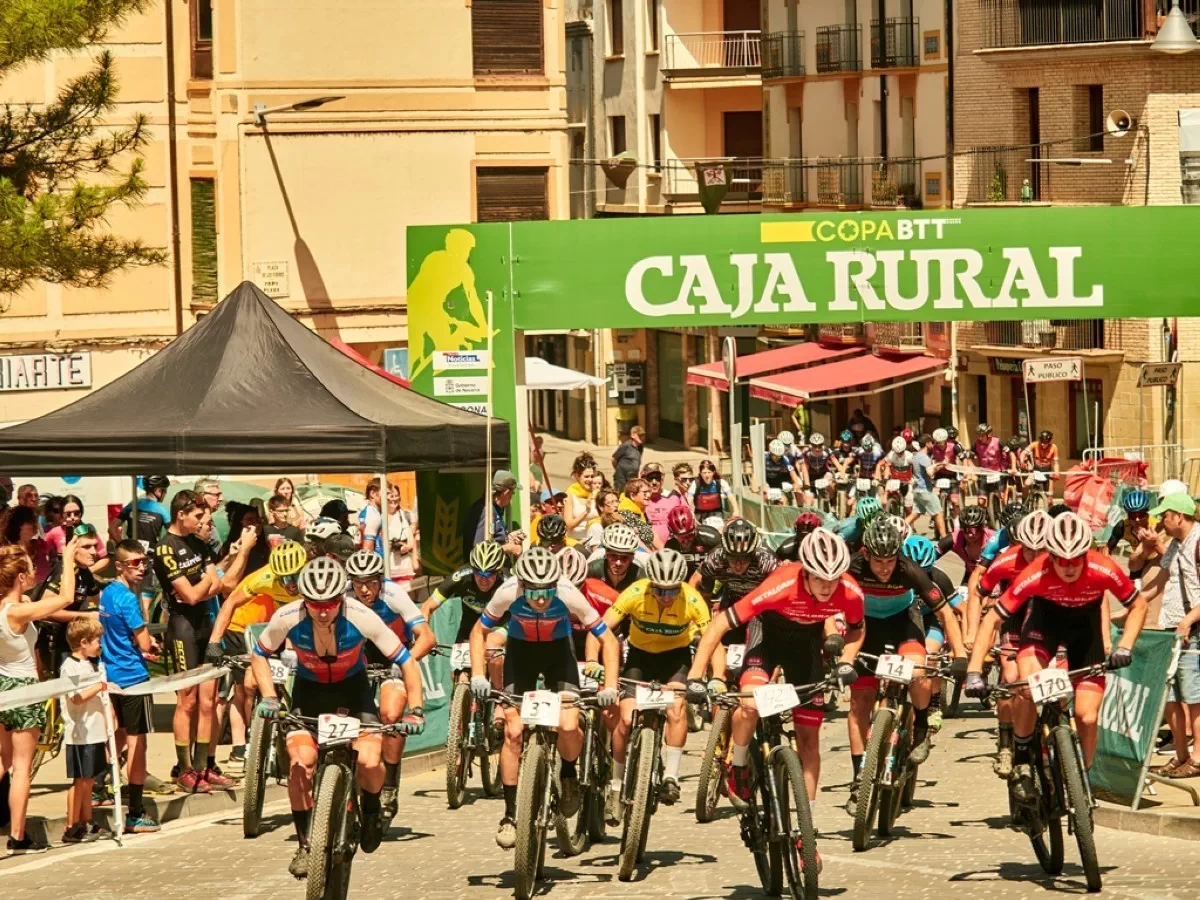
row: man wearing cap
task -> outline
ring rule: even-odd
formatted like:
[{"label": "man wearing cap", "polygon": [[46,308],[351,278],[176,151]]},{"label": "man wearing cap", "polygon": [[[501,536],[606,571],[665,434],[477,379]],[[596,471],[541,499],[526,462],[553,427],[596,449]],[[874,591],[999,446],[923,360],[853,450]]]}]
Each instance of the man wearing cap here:
[{"label": "man wearing cap", "polygon": [[[1161,496],[1159,505],[1150,511],[1150,515],[1159,518],[1163,529],[1171,540],[1164,554],[1159,580],[1162,587],[1162,603],[1158,628],[1175,630],[1184,640],[1184,650],[1200,651],[1200,558],[1200,527],[1196,527],[1196,503],[1185,490]],[[1187,723],[1190,719],[1193,734],[1200,734],[1200,669],[1194,653],[1183,657],[1169,686],[1166,720],[1171,729],[1176,756],[1164,765],[1151,768],[1152,772],[1165,777],[1190,778],[1200,776],[1200,745],[1192,755],[1188,751]]]},{"label": "man wearing cap", "polygon": [[[496,470],[492,479],[490,514],[491,518],[491,539],[503,545],[504,551],[515,558],[521,551],[521,535],[519,531],[510,531],[506,513],[518,484],[515,477],[509,470]],[[464,559],[468,558],[474,546],[486,540],[485,498],[481,497],[470,509],[465,520],[467,528],[464,538]]]},{"label": "man wearing cap", "polygon": [[613,483],[614,487],[619,493],[623,492],[625,484],[629,479],[637,477],[641,466],[641,461],[645,436],[644,428],[636,424],[631,430],[628,440],[620,444],[613,454],[611,460],[614,472]]}]

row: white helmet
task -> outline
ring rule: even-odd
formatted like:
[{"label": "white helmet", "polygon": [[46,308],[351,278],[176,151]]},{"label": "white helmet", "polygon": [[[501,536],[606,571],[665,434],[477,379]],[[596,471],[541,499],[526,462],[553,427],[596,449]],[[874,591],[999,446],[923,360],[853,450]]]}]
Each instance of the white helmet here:
[{"label": "white helmet", "polygon": [[806,572],[816,577],[830,581],[840,578],[850,567],[850,555],[847,545],[841,537],[822,527],[814,530],[802,540],[798,550],[798,558]]},{"label": "white helmet", "polygon": [[789,431],[784,431],[778,432],[777,439],[782,442],[787,446],[790,446],[795,443],[794,435]]},{"label": "white helmet", "polygon": [[558,559],[550,550],[539,546],[533,546],[523,552],[517,559],[514,569],[514,573],[525,589],[536,589],[550,587],[558,583],[562,576],[562,569]]},{"label": "white helmet", "polygon": [[948,440],[948,433],[946,429],[942,428],[938,428],[933,431],[932,436],[933,440],[940,443]]},{"label": "white helmet", "polygon": [[1188,493],[1188,487],[1183,481],[1176,479],[1166,479],[1161,485],[1158,492],[1160,498],[1178,493]]},{"label": "white helmet", "polygon": [[307,527],[305,534],[305,538],[310,542],[317,540],[325,540],[337,534],[341,534],[341,527],[335,520],[327,518],[318,518]]},{"label": "white helmet", "polygon": [[870,450],[876,443],[872,435],[868,434],[864,434],[861,439],[860,446],[864,449]]},{"label": "white helmet", "polygon": [[777,438],[771,441],[768,445],[768,452],[774,456],[783,456],[786,451],[786,447],[783,441]]},{"label": "white helmet", "polygon": [[623,523],[614,523],[603,529],[601,542],[604,550],[622,553],[634,553],[639,545],[638,536],[631,526]]},{"label": "white helmet", "polygon": [[815,432],[810,434],[809,439],[809,444],[814,447],[819,447],[823,445],[825,440],[824,436],[820,433]]},{"label": "white helmet", "polygon": [[1014,536],[1016,541],[1024,547],[1031,550],[1038,551],[1045,549],[1048,535],[1054,521],[1044,510],[1037,510],[1022,517],[1017,523]]},{"label": "white helmet", "polygon": [[655,551],[648,557],[644,565],[643,572],[654,587],[671,588],[677,588],[687,578],[688,570],[687,562],[683,555],[675,550],[664,548]]},{"label": "white helmet", "polygon": [[1073,559],[1080,556],[1092,547],[1092,532],[1086,522],[1075,513],[1065,513],[1053,519],[1046,540],[1045,549],[1053,556],[1063,559]]},{"label": "white helmet", "polygon": [[903,453],[907,448],[907,444],[903,437],[896,436],[891,443],[891,448],[894,453]]},{"label": "white helmet", "polygon": [[564,546],[557,554],[562,571],[563,578],[577,587],[581,585],[587,576],[588,563],[583,554],[574,547]]},{"label": "white helmet", "polygon": [[345,568],[339,561],[331,557],[323,556],[309,561],[300,572],[298,579],[299,593],[307,600],[319,603],[326,602],[343,596],[348,580]]}]

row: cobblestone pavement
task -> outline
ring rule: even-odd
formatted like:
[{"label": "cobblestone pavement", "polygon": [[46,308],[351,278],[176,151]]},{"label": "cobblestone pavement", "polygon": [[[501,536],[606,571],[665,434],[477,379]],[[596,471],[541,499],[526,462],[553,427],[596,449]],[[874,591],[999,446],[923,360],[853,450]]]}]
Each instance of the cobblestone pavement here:
[{"label": "cobblestone pavement", "polygon": [[[1058,879],[1043,875],[1024,836],[1004,829],[1005,791],[991,772],[992,718],[975,713],[948,722],[922,774],[914,808],[900,817],[896,838],[855,854],[849,843],[850,820],[843,810],[850,767],[842,715],[825,724],[823,784],[816,811],[824,863],[822,896],[917,898],[1029,898],[1085,892],[1076,847],[1068,836],[1066,870]],[[242,838],[239,818],[224,815],[175,822],[158,835],[132,837],[122,850],[110,844],[57,849],[40,856],[0,860],[0,896],[94,900],[113,898],[299,898],[303,888],[285,873],[296,841],[284,803],[267,809],[268,832],[253,841]],[[404,780],[399,820],[378,852],[355,857],[351,896],[454,898],[511,897],[511,855],[496,848],[492,835],[502,812],[501,802],[476,798],[456,812],[447,810],[441,771]],[[614,837],[570,860],[548,849],[543,895],[552,898],[610,897],[690,900],[761,897],[754,869],[727,805],[711,825],[696,824],[692,804],[703,734],[692,736],[684,765],[684,802],[673,808],[662,807],[652,822],[645,865],[631,884],[617,881]],[[1104,874],[1104,897],[1132,900],[1195,897],[1196,844],[1098,828],[1097,841]]]}]

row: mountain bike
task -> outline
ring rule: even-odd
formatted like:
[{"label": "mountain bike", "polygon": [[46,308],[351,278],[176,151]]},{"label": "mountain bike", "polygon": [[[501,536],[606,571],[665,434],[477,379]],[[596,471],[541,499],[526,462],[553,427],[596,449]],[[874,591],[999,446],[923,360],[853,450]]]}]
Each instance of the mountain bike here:
[{"label": "mountain bike", "polygon": [[[463,642],[452,645],[438,644],[433,653],[449,654],[454,687],[450,703],[446,748],[446,777],[447,801],[450,809],[459,809],[465,800],[467,782],[477,764],[485,796],[496,797],[503,793],[499,772],[500,751],[503,745],[503,729],[494,727],[495,700],[477,701],[470,691],[470,659],[468,642]],[[488,660],[504,653],[503,649],[487,649]]]},{"label": "mountain bike", "polygon": [[782,715],[834,687],[834,682],[827,680],[811,685],[796,686],[781,682],[761,686],[750,691],[719,694],[713,699],[717,705],[731,712],[745,698],[754,698],[760,716],[749,749],[748,761],[751,795],[740,816],[740,829],[743,842],[752,854],[764,892],[771,897],[782,894],[785,872],[791,897],[795,900],[814,900],[818,895],[819,866],[816,845],[816,833],[800,758],[784,728]]},{"label": "mountain bike", "polygon": [[[246,838],[256,838],[259,832],[267,781],[272,778],[279,784],[285,782],[289,774],[289,762],[284,731],[277,720],[267,719],[254,715],[250,725],[250,735],[243,773],[243,833]],[[286,711],[290,706],[290,692],[295,662],[293,653],[290,659],[268,659],[281,708]],[[248,666],[249,656],[243,656],[244,660]],[[226,657],[231,661],[238,658]],[[289,656],[288,650],[282,656]]]},{"label": "mountain bike", "polygon": [[[705,823],[713,820],[720,795],[728,796],[725,777],[727,770],[726,761],[730,746],[731,711],[727,706],[713,704],[711,713],[710,732],[700,766],[695,806],[695,814],[698,822]],[[726,679],[728,683],[736,683],[735,675],[742,668],[745,650],[745,643],[726,645]],[[737,798],[730,797],[735,809],[740,811],[743,806]]]},{"label": "mountain bike", "polygon": [[605,808],[605,793],[609,784],[612,762],[608,731],[601,719],[598,707],[592,703],[580,704],[580,729],[584,738],[580,757],[577,763],[577,770],[581,800],[579,811],[570,819],[556,811],[554,822],[559,849],[569,856],[575,856],[584,851],[590,843],[603,840],[606,833]]},{"label": "mountain bike", "polygon": [[1027,510],[1032,511],[1048,509],[1052,498],[1047,494],[1049,474],[1045,472],[1034,470],[1028,474],[1031,480],[1025,490],[1024,497],[1024,503]]},{"label": "mountain bike", "polygon": [[884,509],[888,514],[903,518],[905,514],[905,493],[909,482],[903,482],[895,478],[889,478],[885,484],[885,492]]},{"label": "mountain bike", "polygon": [[32,760],[31,779],[35,778],[42,765],[58,756],[62,749],[64,736],[64,727],[60,704],[60,698],[55,697],[45,701],[44,705],[46,710],[46,724],[40,732]]},{"label": "mountain bike", "polygon": [[1068,703],[1074,695],[1073,679],[1101,674],[1108,667],[1102,663],[1066,672],[1062,669],[1047,668],[1023,681],[990,688],[990,693],[1000,696],[1015,696],[1025,687],[1039,710],[1031,751],[1033,776],[1037,794],[1036,803],[1021,803],[1013,794],[1013,783],[1009,782],[1009,804],[1014,826],[1028,837],[1040,866],[1047,874],[1060,875],[1064,863],[1063,818],[1067,818],[1068,830],[1076,837],[1088,892],[1100,892],[1102,883],[1094,837],[1093,809],[1095,805],[1080,744]]},{"label": "mountain bike", "polygon": [[889,837],[902,808],[911,806],[915,792],[917,768],[907,762],[912,750],[913,712],[909,689],[915,668],[926,669],[930,677],[949,676],[949,667],[928,664],[920,666],[894,653],[889,645],[881,655],[859,653],[859,659],[876,663],[875,675],[879,680],[879,694],[872,718],[858,783],[852,843],[856,852],[868,849],[872,825],[878,813],[876,827],[880,837]]},{"label": "mountain bike", "polygon": [[306,884],[306,900],[342,900],[347,896],[353,858],[359,847],[361,828],[361,817],[356,777],[357,752],[352,745],[359,738],[369,734],[394,735],[406,733],[400,723],[389,725],[364,724],[354,717],[339,715],[324,715],[314,718],[287,713],[277,717],[280,724],[307,729],[317,740],[318,754],[313,790],[313,803],[309,833],[309,868]]}]

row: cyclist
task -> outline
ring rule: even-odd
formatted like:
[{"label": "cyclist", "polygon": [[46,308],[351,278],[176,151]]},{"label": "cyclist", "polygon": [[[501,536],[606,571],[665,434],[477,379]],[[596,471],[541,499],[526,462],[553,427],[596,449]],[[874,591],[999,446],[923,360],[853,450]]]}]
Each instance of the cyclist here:
[{"label": "cyclist", "polygon": [[336,520],[327,518],[318,518],[308,525],[305,532],[305,540],[310,558],[314,558],[328,555],[329,551],[327,545],[330,540],[344,533]]},{"label": "cyclist", "polygon": [[641,563],[635,559],[640,544],[637,533],[632,527],[624,523],[615,523],[606,527],[602,533],[601,546],[589,557],[588,578],[600,580],[619,593],[641,577],[640,573]]},{"label": "cyclist", "polygon": [[972,577],[979,562],[988,541],[992,536],[992,531],[986,528],[986,514],[982,507],[973,504],[963,508],[959,521],[959,527],[939,541],[937,548],[939,555],[953,553],[961,559],[964,569],[961,584],[966,586]]},{"label": "cyclist", "polygon": [[885,482],[892,479],[900,481],[899,493],[903,501],[903,505],[907,507],[912,505],[913,497],[910,489],[913,477],[914,461],[914,456],[909,447],[909,442],[899,436],[892,439],[890,452],[883,458],[880,470],[880,481]]},{"label": "cyclist", "polygon": [[[1050,516],[1041,510],[1022,517],[1013,528],[1015,542],[1004,549],[978,580],[978,589],[990,595],[1002,594],[1045,547],[1047,535],[1052,522]],[[1004,779],[1011,777],[1013,765],[1013,698],[1000,698],[997,702],[997,719],[999,724],[997,757],[994,766],[995,774]],[[1018,617],[1010,617],[1000,626],[999,651],[1001,683],[1009,684],[1019,680],[1017,656],[1022,621]]]},{"label": "cyclist", "polygon": [[[496,591],[470,633],[471,689],[478,700],[487,700],[493,688],[486,674],[485,631],[497,627],[508,612],[508,640],[503,675],[506,693],[522,694],[535,689],[540,675],[548,687],[569,698],[579,696],[579,673],[571,638],[570,619],[575,618],[601,642],[605,685],[597,696],[602,706],[615,704],[619,651],[615,637],[578,589],[563,579],[560,560],[546,548],[532,546],[516,559],[513,576]],[[495,838],[502,849],[511,849],[516,843],[515,821],[518,773],[524,728],[517,708],[505,707],[505,741],[501,750],[500,773],[506,807]],[[560,761],[560,813],[569,818],[579,810],[580,796],[576,765],[583,744],[578,724],[578,710],[567,704],[563,704],[557,738]],[[593,669],[588,677],[601,674]]]},{"label": "cyclist", "polygon": [[855,452],[855,459],[858,471],[857,478],[862,479],[874,480],[876,476],[876,470],[885,453],[873,436],[864,433],[860,445]]},{"label": "cyclist", "polygon": [[[1011,542],[1011,536],[1020,520],[1026,513],[1025,507],[1018,502],[1007,505],[1000,513],[999,527],[987,540],[975,568],[978,578],[973,572],[972,577],[975,587],[969,582],[967,621],[967,643],[973,646],[974,637],[983,614],[983,601],[978,589],[978,582],[988,567],[994,563],[998,556]],[[1049,515],[1054,516],[1055,512],[1051,510]]]},{"label": "cyclist", "polygon": [[[1019,677],[1024,680],[1046,667],[1061,645],[1066,646],[1068,670],[1105,662],[1101,609],[1107,591],[1129,610],[1119,644],[1107,658],[1107,668],[1116,669],[1132,664],[1132,650],[1146,618],[1147,599],[1113,560],[1092,547],[1092,532],[1085,521],[1071,512],[1054,519],[1046,538],[1046,552],[1020,573],[982,623],[972,656],[965,690],[969,696],[983,696],[988,692],[981,673],[983,659],[996,628],[1006,619],[1017,616],[1030,603],[1021,628],[1018,656]],[[1013,795],[1020,803],[1035,800],[1030,753],[1032,733],[1036,723],[1036,708],[1028,698],[1017,698],[1013,710],[1014,744]],[[1086,767],[1090,768],[1098,737],[1098,716],[1104,690],[1105,675],[1085,677],[1076,684],[1073,711]]]},{"label": "cyclist", "polygon": [[1151,560],[1161,556],[1157,535],[1149,526],[1150,495],[1144,490],[1135,488],[1126,491],[1121,498],[1121,506],[1125,517],[1113,526],[1105,548],[1110,556],[1124,539],[1130,546],[1131,550],[1128,560],[1128,570],[1131,579],[1138,580]]},{"label": "cyclist", "polygon": [[[664,776],[659,795],[663,804],[672,805],[680,798],[679,769],[687,736],[684,693],[691,654],[692,634],[704,630],[710,619],[707,604],[699,592],[686,583],[687,563],[680,552],[663,548],[651,554],[643,570],[644,577],[624,591],[605,615],[604,622],[612,632],[625,620],[629,620],[628,654],[621,672],[622,677],[637,681],[654,682],[676,691],[674,705],[667,710],[663,754]],[[612,735],[614,766],[606,808],[606,816],[609,822],[619,822],[619,799],[635,702],[631,691],[625,691]],[[591,637],[587,643],[587,665],[595,667],[598,658],[599,642]]]},{"label": "cyclist", "polygon": [[[348,559],[345,564],[354,598],[370,608],[397,634],[408,648],[414,662],[418,662],[433,649],[436,639],[432,629],[403,586],[396,582],[384,580],[384,562],[382,556],[370,550],[357,550]],[[384,822],[390,822],[395,817],[398,805],[397,788],[405,741],[404,735],[390,735],[384,738],[382,749],[385,777],[381,800]],[[393,676],[381,684],[379,694],[379,716],[382,724],[389,725],[401,720],[408,702],[405,682],[393,668]],[[367,647],[367,659],[370,664],[383,664],[387,661],[372,647]]]},{"label": "cyclist", "polygon": [[[796,685],[817,683],[824,678],[823,648],[827,645],[826,621],[843,615],[849,627],[833,674],[843,686],[855,682],[854,659],[864,640],[864,597],[856,581],[847,573],[852,561],[844,540],[821,527],[805,536],[798,550],[799,562],[780,566],[759,586],[715,618],[703,635],[688,675],[688,694],[698,703],[707,699],[707,692],[724,693],[724,669],[715,654],[728,632],[749,628],[749,637],[740,685],[742,691],[768,683],[777,666],[782,666],[785,680]],[[820,772],[819,729],[824,717],[821,695],[792,711],[797,751],[801,758],[810,802],[815,801]],[[745,699],[733,714],[731,726],[732,764],[727,782],[730,793],[749,801],[751,788],[747,770],[749,746],[758,718],[754,701]],[[706,685],[702,680],[711,658],[715,677]]]},{"label": "cyclist", "polygon": [[[865,614],[869,620],[862,651],[878,655],[889,645],[895,652],[922,666],[925,661],[925,635],[916,601],[922,600],[941,622],[952,649],[956,677],[967,667],[958,623],[942,592],[919,567],[901,553],[903,542],[908,534],[907,526],[900,517],[884,515],[874,519],[863,536],[863,553],[855,556],[848,571],[861,586],[865,599]],[[848,809],[853,810],[857,802],[858,779],[878,683],[873,671],[860,667],[861,676],[853,683],[848,727],[854,777]],[[916,766],[928,757],[928,723],[931,683],[927,677],[915,676],[910,684],[914,721],[910,759]]]},{"label": "cyclist", "polygon": [[667,521],[669,536],[664,548],[674,550],[682,554],[688,566],[688,579],[692,577],[707,556],[721,544],[720,532],[709,525],[697,523],[691,510],[684,505],[672,509],[668,515]]},{"label": "cyclist", "polygon": [[1054,490],[1054,483],[1060,477],[1058,448],[1054,442],[1054,433],[1046,429],[1039,432],[1037,441],[1029,445],[1023,452],[1026,468],[1030,469],[1035,472],[1041,472],[1047,475],[1048,483],[1045,490],[1049,495],[1053,496]]},{"label": "cyclist", "polygon": [[[710,603],[714,601],[718,583],[721,587],[718,604],[721,611],[735,603],[760,584],[778,565],[773,553],[761,545],[760,535],[756,527],[746,519],[735,519],[728,524],[721,537],[721,547],[711,552],[690,580],[691,586],[697,588]],[[727,636],[726,644],[745,644],[744,628]]]},{"label": "cyclist", "polygon": [[1024,437],[1018,434],[1013,436],[1002,446],[1001,451],[1006,471],[1004,496],[1006,504],[1021,500],[1026,483],[1027,467],[1024,460],[1024,452],[1028,443]]},{"label": "cyclist", "polygon": [[[986,471],[982,480],[983,491],[987,496],[1001,491],[1003,487],[1003,473],[1006,461],[1000,441],[992,433],[992,427],[985,422],[981,422],[976,429],[977,436],[974,447],[974,459],[978,468]],[[991,481],[991,475],[999,475],[999,480]]]},{"label": "cyclist", "polygon": [[[833,459],[831,451],[825,447],[825,439],[823,434],[814,431],[809,437],[809,445],[798,458],[798,467],[805,492],[806,502],[811,503],[816,499],[815,491],[817,482],[829,475]],[[831,477],[825,488],[826,497],[831,501],[836,498],[836,487]]]},{"label": "cyclist", "polygon": [[545,547],[555,554],[564,547],[573,547],[579,542],[568,536],[565,519],[557,513],[553,513],[540,517],[536,529],[536,537],[532,545]]},{"label": "cyclist", "polygon": [[[347,574],[340,561],[320,556],[305,565],[298,578],[301,599],[277,609],[259,637],[250,660],[260,696],[256,714],[267,719],[277,716],[280,706],[266,658],[278,653],[287,641],[298,655],[290,714],[314,718],[334,713],[352,716],[369,725],[380,722],[373,691],[366,673],[365,645],[372,642],[384,657],[401,666],[411,706],[402,728],[414,735],[424,729],[420,670],[397,635],[368,606],[346,596]],[[295,728],[286,736],[290,764],[288,790],[299,845],[288,870],[295,878],[307,878],[309,861],[308,841],[313,781],[318,755],[315,737],[308,729]],[[380,794],[386,776],[381,760],[381,736],[374,734],[361,736],[353,745],[357,755],[356,778],[362,802],[361,847],[365,853],[377,850],[383,835]]]},{"label": "cyclist", "polygon": [[861,547],[863,534],[872,521],[883,512],[881,504],[875,496],[869,495],[860,498],[856,503],[855,514],[839,524],[838,533],[846,541],[852,552],[857,552]]},{"label": "cyclist", "polygon": [[796,460],[787,454],[787,447],[777,438],[769,442],[765,456],[764,471],[764,484],[762,490],[763,501],[767,503],[783,503],[786,496],[790,496],[802,487],[796,472]]},{"label": "cyclist", "polygon": [[[902,549],[904,556],[916,563],[933,582],[947,599],[947,604],[958,616],[964,611],[962,605],[965,600],[964,592],[956,591],[949,576],[937,565],[938,551],[932,540],[923,536],[912,534],[905,539]],[[935,655],[940,653],[945,643],[945,634],[935,614],[923,599],[919,604],[925,636],[925,647],[927,655]],[[929,729],[932,734],[938,733],[943,725],[942,692],[935,686],[932,691],[929,709]],[[958,627],[962,630],[961,620]]]},{"label": "cyclist", "polygon": [[816,529],[824,526],[824,520],[819,513],[810,510],[799,513],[793,525],[793,534],[784,540],[775,551],[776,559],[780,562],[793,562],[799,559],[799,548],[804,538],[810,533]]}]

